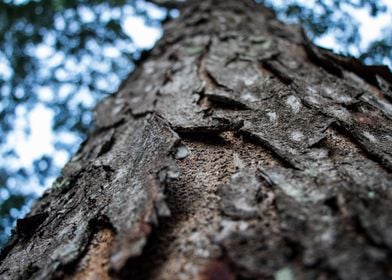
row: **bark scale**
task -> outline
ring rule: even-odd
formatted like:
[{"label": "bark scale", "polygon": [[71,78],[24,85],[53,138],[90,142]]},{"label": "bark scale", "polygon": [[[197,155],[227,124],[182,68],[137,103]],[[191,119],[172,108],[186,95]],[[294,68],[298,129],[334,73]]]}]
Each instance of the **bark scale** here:
[{"label": "bark scale", "polygon": [[356,61],[313,46],[296,26],[288,26],[277,21],[272,12],[248,0],[186,1],[179,18],[164,24],[165,35],[115,94],[99,104],[96,109],[96,128],[64,169],[62,175],[36,204],[27,218],[18,221],[16,232],[1,255],[0,278],[5,279],[111,279],[387,279],[392,277],[391,257],[392,241],[392,154],[391,150],[392,132],[392,75],[386,67],[367,67]]}]

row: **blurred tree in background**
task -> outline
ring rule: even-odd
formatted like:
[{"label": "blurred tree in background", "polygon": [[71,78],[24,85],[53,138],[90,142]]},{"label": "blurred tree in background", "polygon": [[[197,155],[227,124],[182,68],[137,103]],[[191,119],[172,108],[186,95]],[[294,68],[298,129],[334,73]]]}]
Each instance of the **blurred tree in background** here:
[{"label": "blurred tree in background", "polygon": [[[0,0],[0,151],[1,155],[0,168],[0,244],[4,243],[15,220],[27,212],[29,203],[46,188],[59,173],[62,166],[76,150],[84,135],[92,125],[91,109],[98,100],[115,91],[119,84],[133,69],[135,60],[139,58],[144,47],[133,42],[130,32],[137,31],[127,19],[134,17],[142,17],[145,24],[159,28],[162,20],[175,15],[177,11],[169,11],[142,0],[105,1],[83,0],[58,0],[12,1]],[[353,15],[359,10],[364,11],[375,17],[388,13],[392,22],[391,11],[386,8],[382,1],[372,0],[344,0],[280,1],[264,0],[259,2],[273,9],[282,20],[301,23],[311,39],[316,41],[328,35],[340,44],[336,45],[337,51],[356,56],[367,63],[378,64],[383,63],[391,66],[392,30],[383,30],[383,37],[372,42],[367,46],[363,46],[357,23]],[[23,150],[31,153],[30,161],[22,159],[16,147],[21,136],[31,134],[32,121],[31,116],[34,111],[42,116],[42,122],[49,122],[52,127],[52,147],[44,154],[36,154],[34,142]],[[45,133],[35,132],[42,137],[48,137]]]},{"label": "blurred tree in background", "polygon": [[[0,244],[9,232],[10,226],[16,218],[28,211],[28,207],[23,207],[46,188],[58,174],[63,164],[78,147],[84,135],[91,125],[91,109],[97,101],[106,95],[115,91],[120,82],[133,68],[133,61],[140,56],[140,50],[135,45],[130,35],[124,32],[127,18],[138,16],[143,18],[147,24],[159,27],[165,11],[159,13],[143,1],[123,0],[109,1],[44,0],[40,1],[0,1],[0,151],[1,155],[0,168],[0,233],[9,230],[6,234],[0,234]],[[39,120],[52,126],[52,135],[38,131],[38,138],[53,137],[51,146],[46,154],[36,154],[37,142],[27,141],[30,147],[23,147],[22,151],[35,156],[23,157],[17,149],[22,134],[27,135],[34,133],[31,128],[36,119],[30,117],[39,114]]]}]

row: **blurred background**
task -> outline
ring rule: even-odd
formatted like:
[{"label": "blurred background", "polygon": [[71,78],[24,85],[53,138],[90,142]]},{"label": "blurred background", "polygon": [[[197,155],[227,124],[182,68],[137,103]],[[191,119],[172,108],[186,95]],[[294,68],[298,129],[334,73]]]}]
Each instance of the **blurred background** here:
[{"label": "blurred background", "polygon": [[[162,34],[161,23],[164,19],[176,17],[180,11],[164,9],[144,0],[105,1],[83,0],[0,0],[0,247],[4,245],[17,219],[26,215],[32,202],[44,192],[53,182],[92,126],[92,109],[97,102],[109,94],[114,93],[122,80],[134,69],[134,63],[140,56],[142,51],[152,48]],[[368,64],[381,64],[392,65],[392,0],[263,0],[258,2],[273,9],[281,20],[291,23],[302,23],[311,39],[317,44],[343,54],[354,56]]]}]

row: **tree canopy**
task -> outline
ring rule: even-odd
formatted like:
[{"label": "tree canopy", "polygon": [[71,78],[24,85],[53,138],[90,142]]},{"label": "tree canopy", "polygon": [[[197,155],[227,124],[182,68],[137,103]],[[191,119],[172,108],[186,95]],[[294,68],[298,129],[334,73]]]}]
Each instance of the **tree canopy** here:
[{"label": "tree canopy", "polygon": [[[56,160],[56,154],[61,153],[66,159],[75,152],[84,135],[92,125],[91,109],[97,101],[115,91],[122,79],[133,70],[144,49],[133,41],[129,31],[136,27],[127,24],[127,19],[134,17],[142,18],[147,25],[159,28],[162,21],[174,16],[179,11],[160,8],[151,3],[141,0],[100,1],[88,0],[47,0],[21,1],[1,0],[0,6],[0,151],[2,160],[0,164],[0,233],[0,243],[4,243],[15,220],[28,211],[28,205],[39,193],[30,190],[35,187],[45,189],[58,174],[64,160]],[[308,35],[314,42],[326,36],[330,36],[340,43],[335,49],[347,55],[354,55],[366,63],[391,65],[392,49],[392,29],[382,30],[382,36],[363,48],[361,34],[353,14],[360,10],[374,17],[389,14],[391,22],[392,11],[388,10],[384,2],[375,0],[321,0],[303,1],[299,0],[283,1],[259,0],[260,3],[274,10],[281,20],[302,24]],[[29,117],[36,108],[46,108],[53,132],[53,153],[36,156],[31,164],[21,162],[16,147],[19,134],[29,135],[31,129]],[[34,150],[34,146],[27,148]]]}]

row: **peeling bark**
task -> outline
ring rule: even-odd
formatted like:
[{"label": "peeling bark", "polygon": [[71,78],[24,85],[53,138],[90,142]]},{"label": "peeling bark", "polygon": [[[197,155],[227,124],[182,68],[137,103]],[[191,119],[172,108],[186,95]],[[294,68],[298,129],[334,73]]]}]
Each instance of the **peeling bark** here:
[{"label": "peeling bark", "polygon": [[364,66],[352,58],[341,57],[311,44],[298,27],[285,25],[276,20],[272,12],[248,0],[186,1],[179,18],[165,24],[165,35],[114,95],[101,102],[96,109],[96,128],[64,169],[61,176],[36,204],[27,218],[19,220],[15,233],[1,255],[0,278],[7,279],[274,279],[391,279],[392,227],[392,134],[391,73],[387,68]]}]

